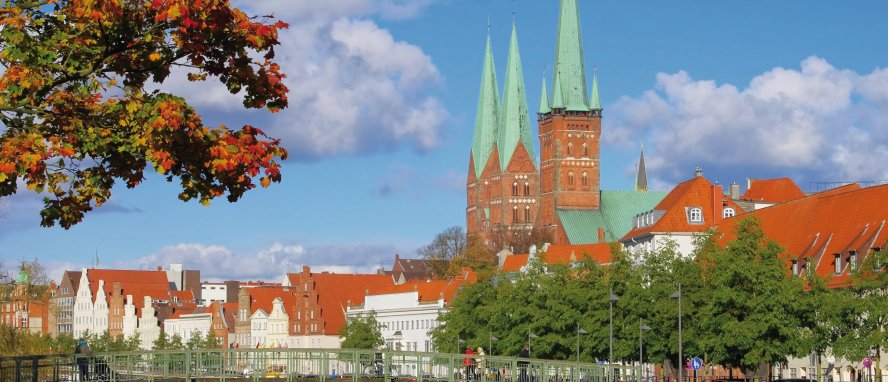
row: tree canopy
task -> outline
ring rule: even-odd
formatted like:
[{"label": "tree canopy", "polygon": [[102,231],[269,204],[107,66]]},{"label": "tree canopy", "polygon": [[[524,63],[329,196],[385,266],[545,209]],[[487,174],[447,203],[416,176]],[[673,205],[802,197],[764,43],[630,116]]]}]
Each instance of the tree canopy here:
[{"label": "tree canopy", "polygon": [[274,58],[274,47],[279,44],[278,31],[288,25],[271,17],[253,17],[230,5],[228,0],[6,0],[0,8],[0,162],[0,198],[14,194],[21,182],[30,190],[44,195],[41,225],[69,227],[81,221],[85,213],[108,201],[114,183],[121,182],[130,189],[145,180],[145,169],[149,166],[170,181],[178,179],[181,185],[180,200],[196,199],[207,206],[213,198],[225,196],[232,203],[259,184],[264,187],[281,180],[279,160],[287,158],[285,148],[253,125],[235,129],[206,126],[197,111],[180,96],[149,88],[154,83],[163,83],[174,70],[187,71],[188,81],[219,80],[230,92],[241,94],[246,108],[265,108],[273,112],[287,106],[287,88],[283,83],[284,76]]},{"label": "tree canopy", "polygon": [[375,313],[371,312],[370,314],[347,319],[345,324],[339,330],[339,337],[343,339],[340,347],[344,349],[379,349],[384,343]]}]

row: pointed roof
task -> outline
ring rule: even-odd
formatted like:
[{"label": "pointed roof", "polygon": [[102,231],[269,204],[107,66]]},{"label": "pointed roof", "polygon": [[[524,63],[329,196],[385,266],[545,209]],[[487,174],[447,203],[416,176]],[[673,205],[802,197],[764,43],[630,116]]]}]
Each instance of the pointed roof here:
[{"label": "pointed roof", "polygon": [[476,176],[480,176],[491,152],[496,139],[498,123],[499,104],[498,89],[490,40],[489,34],[486,44],[482,75],[476,118],[474,135],[471,150]]},{"label": "pointed roof", "polygon": [[538,111],[538,114],[546,114],[551,112],[551,108],[549,104],[546,81],[544,76],[542,81],[541,94],[540,99],[540,103]]},{"label": "pointed roof", "polygon": [[587,99],[587,86],[585,72],[582,42],[578,9],[578,0],[562,0],[559,21],[555,60],[556,78],[559,74],[564,77],[553,89],[553,93],[560,93],[563,98],[565,108],[570,111],[586,111],[590,109]]},{"label": "pointed roof", "polygon": [[602,110],[600,99],[598,87],[597,76],[597,71],[593,71],[593,75],[592,92],[591,97],[590,108],[594,110]]},{"label": "pointed roof", "polygon": [[641,146],[640,157],[636,177],[635,191],[648,191],[648,185],[644,158],[643,151],[643,145]]},{"label": "pointed roof", "polygon": [[507,64],[501,110],[499,135],[497,141],[500,152],[501,168],[507,168],[518,143],[523,144],[532,162],[536,163],[531,134],[531,126],[529,116],[529,110],[526,99],[525,88],[515,25],[513,23]]},{"label": "pointed roof", "polygon": [[551,109],[562,109],[565,107],[561,89],[561,83],[559,70],[556,67],[553,83],[553,98],[551,104]]}]

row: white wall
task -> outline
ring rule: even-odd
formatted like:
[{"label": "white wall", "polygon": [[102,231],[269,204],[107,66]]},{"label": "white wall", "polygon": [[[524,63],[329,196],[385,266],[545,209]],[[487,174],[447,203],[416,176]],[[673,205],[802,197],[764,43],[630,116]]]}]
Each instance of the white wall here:
[{"label": "white wall", "polygon": [[[418,292],[409,292],[379,295],[366,295],[364,306],[356,307],[350,307],[347,312],[347,317],[351,318],[375,312],[377,321],[381,324],[381,332],[387,347],[397,350],[410,351],[431,351],[433,346],[429,332],[439,325],[437,318],[445,309],[443,300],[439,300],[433,303],[418,303]],[[445,348],[441,351],[451,351],[454,350]]]},{"label": "white wall", "polygon": [[200,313],[198,314],[186,314],[182,315],[178,318],[172,319],[168,319],[164,321],[164,331],[169,337],[177,334],[182,338],[183,343],[189,341],[195,332],[199,332],[203,339],[208,334],[212,324],[212,313]]},{"label": "white wall", "polygon": [[227,286],[223,283],[205,283],[201,285],[201,290],[202,306],[209,306],[212,302],[217,301],[225,302],[227,297]]}]

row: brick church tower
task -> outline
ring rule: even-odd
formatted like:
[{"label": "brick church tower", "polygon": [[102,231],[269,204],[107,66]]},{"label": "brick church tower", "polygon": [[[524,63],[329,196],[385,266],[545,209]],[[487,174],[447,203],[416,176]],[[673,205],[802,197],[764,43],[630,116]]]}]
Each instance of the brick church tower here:
[{"label": "brick church tower", "polygon": [[516,30],[513,24],[502,99],[500,103],[489,37],[487,41],[479,100],[467,179],[467,232],[480,234],[486,240],[495,235],[513,232],[529,232],[534,226],[538,216],[540,191],[539,174],[533,142]]},{"label": "brick church tower", "polygon": [[551,230],[556,242],[566,242],[566,238],[559,237],[564,232],[556,210],[598,210],[601,202],[600,191],[600,142],[602,110],[598,92],[597,78],[593,75],[591,98],[587,97],[586,74],[583,55],[577,0],[562,0],[559,19],[554,76],[551,102],[548,96],[544,79],[538,118],[538,126],[541,151],[541,193],[540,216],[536,226]]}]

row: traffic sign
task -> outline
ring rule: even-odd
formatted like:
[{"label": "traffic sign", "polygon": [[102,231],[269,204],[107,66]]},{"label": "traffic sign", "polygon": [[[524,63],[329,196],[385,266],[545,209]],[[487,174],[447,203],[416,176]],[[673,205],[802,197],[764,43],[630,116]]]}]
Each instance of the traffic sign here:
[{"label": "traffic sign", "polygon": [[868,357],[867,357],[863,359],[862,363],[864,367],[868,368],[872,366],[872,360]]},{"label": "traffic sign", "polygon": [[695,370],[699,370],[702,366],[703,362],[700,358],[696,357],[694,357],[691,361],[691,367]]}]

